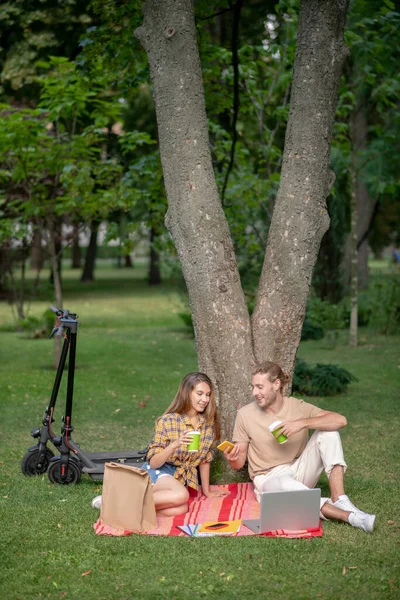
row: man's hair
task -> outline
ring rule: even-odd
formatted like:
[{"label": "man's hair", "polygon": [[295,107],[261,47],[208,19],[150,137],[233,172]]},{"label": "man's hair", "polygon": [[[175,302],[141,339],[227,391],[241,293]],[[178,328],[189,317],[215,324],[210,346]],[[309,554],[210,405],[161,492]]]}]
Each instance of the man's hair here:
[{"label": "man's hair", "polygon": [[289,375],[285,374],[279,365],[271,361],[265,361],[256,365],[256,366],[252,373],[253,376],[257,374],[263,374],[267,375],[269,382],[274,383],[278,378],[281,383],[280,389],[282,390],[285,385],[290,382]]}]

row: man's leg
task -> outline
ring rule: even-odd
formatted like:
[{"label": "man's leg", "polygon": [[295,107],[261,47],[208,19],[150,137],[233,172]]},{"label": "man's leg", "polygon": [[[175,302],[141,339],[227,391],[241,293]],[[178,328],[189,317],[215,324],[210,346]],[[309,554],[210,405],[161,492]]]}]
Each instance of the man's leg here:
[{"label": "man's leg", "polygon": [[344,487],[344,474],[347,466],[344,460],[343,450],[339,433],[335,432],[315,431],[301,455],[292,465],[296,479],[303,482],[309,487],[315,486],[323,469],[328,477],[331,495],[330,499],[320,499],[324,502],[320,509],[324,518],[341,520],[369,532],[373,530],[375,515],[370,515],[358,509],[345,494]]},{"label": "man's leg", "polygon": [[329,482],[331,493],[331,498],[344,493],[344,473],[347,467],[344,458],[340,436],[338,432],[315,431],[309,440],[302,454],[291,464],[294,471],[294,477],[310,488],[314,488],[322,472],[325,471]]},{"label": "man's leg", "polygon": [[[327,475],[331,492],[331,499],[321,497],[321,513],[324,518],[341,520],[349,523],[366,531],[372,531],[374,523],[375,516],[364,513],[355,507],[344,494],[344,473],[347,466],[344,459],[339,432],[328,432],[316,431],[311,437],[301,456],[290,464],[274,468],[266,476],[257,476],[253,482],[259,491],[286,491],[311,488],[315,486],[323,470]],[[347,503],[341,504],[341,498],[347,499]],[[332,503],[336,501],[336,506]]]},{"label": "man's leg", "polygon": [[336,502],[340,496],[345,495],[344,488],[344,467],[341,465],[335,465],[332,469],[329,478],[329,483],[331,494],[331,498],[332,502]]}]

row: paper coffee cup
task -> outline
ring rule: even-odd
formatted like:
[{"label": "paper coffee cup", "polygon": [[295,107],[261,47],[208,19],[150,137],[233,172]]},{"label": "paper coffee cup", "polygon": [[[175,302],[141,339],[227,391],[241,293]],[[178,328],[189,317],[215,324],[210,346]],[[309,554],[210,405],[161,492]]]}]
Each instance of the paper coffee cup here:
[{"label": "paper coffee cup", "polygon": [[187,447],[187,451],[190,452],[198,452],[200,447],[200,431],[190,431],[188,434],[192,436],[192,440],[191,442]]},{"label": "paper coffee cup", "polygon": [[287,442],[288,438],[283,433],[279,433],[282,427],[278,427],[283,423],[280,421],[276,421],[269,426],[269,430],[271,433],[275,438],[279,444],[283,444]]}]

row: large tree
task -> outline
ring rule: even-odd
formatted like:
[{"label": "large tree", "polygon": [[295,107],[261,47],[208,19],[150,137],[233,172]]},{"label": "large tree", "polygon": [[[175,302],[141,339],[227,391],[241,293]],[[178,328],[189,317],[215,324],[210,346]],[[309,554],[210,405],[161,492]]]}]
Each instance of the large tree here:
[{"label": "large tree", "polygon": [[287,372],[292,373],[301,332],[313,269],[322,237],[330,224],[325,202],[334,178],[330,168],[330,144],[340,76],[347,51],[343,41],[343,33],[348,5],[348,0],[303,0],[300,9],[296,54],[281,179],[270,230],[254,313],[250,319],[238,271],[231,237],[215,181],[210,154],[201,69],[196,38],[193,0],[144,0],[144,21],[136,33],[148,54],[157,117],[161,157],[168,200],[167,226],[175,242],[188,289],[196,337],[199,367],[210,375],[216,384],[226,435],[231,434],[237,403],[248,401],[251,366],[255,360],[272,359],[280,363]]}]

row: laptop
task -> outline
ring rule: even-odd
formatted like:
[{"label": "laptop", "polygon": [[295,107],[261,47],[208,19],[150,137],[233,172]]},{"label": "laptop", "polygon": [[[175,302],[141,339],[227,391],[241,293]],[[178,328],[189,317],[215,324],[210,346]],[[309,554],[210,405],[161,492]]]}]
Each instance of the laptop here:
[{"label": "laptop", "polygon": [[308,490],[280,491],[274,492],[264,492],[260,494],[260,519],[243,519],[243,524],[256,533],[264,533],[281,529],[296,531],[311,528],[315,528],[319,526],[320,514],[320,507],[321,489],[310,489]]}]

